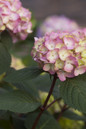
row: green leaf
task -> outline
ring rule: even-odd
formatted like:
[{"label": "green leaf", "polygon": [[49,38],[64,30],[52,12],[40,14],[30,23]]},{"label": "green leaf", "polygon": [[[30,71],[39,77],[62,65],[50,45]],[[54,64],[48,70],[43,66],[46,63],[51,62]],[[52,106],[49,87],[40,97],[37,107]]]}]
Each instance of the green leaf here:
[{"label": "green leaf", "polygon": [[31,112],[37,109],[40,105],[40,103],[38,102],[33,98],[28,93],[23,91],[15,90],[16,91],[8,92],[9,93],[4,93],[0,94],[0,110],[7,110],[20,113],[24,113]]},{"label": "green leaf", "polygon": [[43,72],[43,70],[37,67],[29,67],[27,68],[22,69],[15,71],[14,71],[8,74],[4,79],[4,80],[8,82],[13,83],[24,81],[29,80],[35,78]]},{"label": "green leaf", "polygon": [[21,83],[16,83],[12,84],[15,85],[13,86],[23,91],[25,91],[30,95],[35,98],[39,99],[39,97],[38,90],[34,87],[31,85],[30,85],[26,82],[19,82]]},{"label": "green leaf", "polygon": [[[33,80],[30,80],[27,82],[29,86],[30,84],[31,86],[36,88],[37,89],[45,92],[49,92],[51,86],[52,80],[50,80],[49,74],[43,74],[45,75],[40,75],[40,76]],[[53,94],[55,98],[60,98],[60,94],[59,89],[58,82],[56,82],[55,87],[53,91]]]},{"label": "green leaf", "polygon": [[8,68],[9,69],[11,62],[11,57],[6,48],[0,43],[0,74],[4,74],[2,73],[7,72]]},{"label": "green leaf", "polygon": [[23,64],[26,66],[37,66],[38,65],[37,62],[35,62],[32,58],[30,54],[31,52],[30,50],[29,54],[21,59]]},{"label": "green leaf", "polygon": [[12,47],[12,40],[11,36],[8,31],[3,31],[1,34],[1,39],[2,45],[3,43],[8,50]]},{"label": "green leaf", "polygon": [[[44,113],[44,115],[43,113],[37,125],[36,129],[61,129],[58,123],[51,115],[47,114]],[[31,129],[33,124],[36,119],[38,115],[38,113],[34,113],[36,112],[29,114],[28,115],[28,116],[25,122],[25,125],[27,129]]]},{"label": "green leaf", "polygon": [[7,111],[0,110],[0,119],[5,119],[5,115],[7,115]]},{"label": "green leaf", "polygon": [[68,110],[63,113],[63,117],[65,117],[69,119],[74,120],[86,121],[86,117],[85,116],[81,116],[70,110]]},{"label": "green leaf", "polygon": [[10,116],[11,116],[12,112],[3,110],[0,110],[0,121],[1,119],[5,120],[9,120]]},{"label": "green leaf", "polygon": [[84,75],[81,75],[77,77],[70,79],[68,79],[64,82],[62,82],[60,83],[61,87],[60,85],[61,95],[65,102],[67,104],[71,107],[72,107],[86,113],[86,74],[82,74]]},{"label": "green leaf", "polygon": [[4,81],[0,82],[0,92],[1,90],[5,92],[13,91],[14,87],[10,84],[6,82],[2,82]]},{"label": "green leaf", "polygon": [[11,129],[11,126],[10,121],[6,120],[0,120],[0,129]]},{"label": "green leaf", "polygon": [[20,118],[16,117],[18,116],[14,117],[14,115],[12,119],[13,123],[14,129],[26,129],[24,125],[24,119]]}]

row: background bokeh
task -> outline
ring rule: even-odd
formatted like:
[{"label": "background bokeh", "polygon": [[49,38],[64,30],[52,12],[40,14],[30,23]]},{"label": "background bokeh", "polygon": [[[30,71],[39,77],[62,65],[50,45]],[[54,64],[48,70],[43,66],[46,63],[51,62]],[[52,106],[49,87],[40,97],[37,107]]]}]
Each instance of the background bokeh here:
[{"label": "background bokeh", "polygon": [[30,9],[34,14],[36,19],[38,20],[42,20],[48,16],[51,15],[55,14],[59,15],[63,14],[70,18],[74,19],[75,20],[82,26],[86,26],[86,0],[21,0],[24,6],[25,7],[30,8]]}]

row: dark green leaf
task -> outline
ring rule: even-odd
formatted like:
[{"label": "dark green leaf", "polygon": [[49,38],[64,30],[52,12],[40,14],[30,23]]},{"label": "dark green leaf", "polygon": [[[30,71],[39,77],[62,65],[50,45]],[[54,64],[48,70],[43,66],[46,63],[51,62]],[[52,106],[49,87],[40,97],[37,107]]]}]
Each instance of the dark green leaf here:
[{"label": "dark green leaf", "polygon": [[15,71],[14,71],[8,74],[4,79],[5,81],[13,83],[24,81],[29,80],[35,78],[43,72],[43,70],[37,67],[30,67],[22,69]]},{"label": "dark green leaf", "polygon": [[77,77],[70,79],[68,79],[64,82],[62,82],[60,83],[61,87],[61,95],[65,102],[65,103],[74,108],[86,113],[86,74],[82,74],[84,75],[81,75]]},{"label": "dark green leaf", "polygon": [[14,83],[13,85],[17,88],[21,90],[25,91],[30,95],[33,97],[37,98],[38,100],[39,97],[38,90],[34,87],[31,85],[30,85],[26,82],[22,82],[18,83]]},{"label": "dark green leaf", "polygon": [[[37,89],[45,92],[49,92],[51,86],[52,80],[50,80],[50,78],[48,74],[43,74],[45,75],[41,75],[37,78],[33,80],[29,80],[28,83],[28,85],[32,85],[31,86],[36,88]],[[53,93],[54,97],[56,98],[60,98],[59,88],[58,83],[59,82],[56,82],[55,87]]]},{"label": "dark green leaf", "polygon": [[3,119],[6,114],[7,116],[7,111],[0,110],[0,119]]},{"label": "dark green leaf", "polygon": [[85,116],[81,116],[77,114],[70,110],[68,110],[63,113],[63,117],[65,117],[69,119],[74,120],[86,121],[86,117]]},{"label": "dark green leaf", "polygon": [[14,117],[12,118],[13,122],[14,129],[26,129],[24,125],[24,120],[21,118]]},{"label": "dark green leaf", "polygon": [[0,94],[0,110],[9,110],[14,112],[23,113],[31,112],[35,110],[39,107],[40,103],[39,103],[33,98],[28,94],[26,93],[28,92],[21,91],[15,90],[17,91],[7,92],[9,93],[4,93]]},{"label": "dark green leaf", "polygon": [[6,74],[8,75],[12,72],[17,71],[12,67],[10,67],[7,72]]},{"label": "dark green leaf", "polygon": [[[37,66],[38,65],[37,62],[35,62],[32,58],[30,54],[27,55],[29,56],[26,56],[21,59],[23,64],[26,66]],[[31,51],[30,50],[30,52],[31,52]]]},{"label": "dark green leaf", "polygon": [[12,38],[8,31],[3,31],[1,34],[1,41],[5,46],[8,50],[12,47]]},{"label": "dark green leaf", "polygon": [[[44,113],[44,115],[43,113],[37,125],[36,129],[61,129],[58,123],[51,115],[47,114]],[[33,113],[29,114],[25,122],[25,125],[27,129],[31,129],[33,124],[35,120],[38,115],[38,113]]]},{"label": "dark green leaf", "polygon": [[6,73],[9,68],[11,63],[11,57],[6,48],[0,43],[0,74],[4,73],[5,71]]},{"label": "dark green leaf", "polygon": [[11,126],[10,121],[6,120],[0,120],[0,129],[11,129]]},{"label": "dark green leaf", "polygon": [[2,110],[0,110],[0,119],[7,120],[9,120],[10,116],[12,113],[13,112]]},{"label": "dark green leaf", "polygon": [[1,89],[6,92],[8,91],[12,91],[13,90],[13,86],[10,84],[6,82],[0,82],[0,92],[1,90]]}]

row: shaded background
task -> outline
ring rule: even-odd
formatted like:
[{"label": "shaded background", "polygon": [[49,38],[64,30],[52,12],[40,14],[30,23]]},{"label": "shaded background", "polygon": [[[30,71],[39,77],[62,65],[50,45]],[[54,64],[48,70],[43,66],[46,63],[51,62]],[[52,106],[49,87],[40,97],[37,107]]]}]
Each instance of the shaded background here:
[{"label": "shaded background", "polygon": [[24,7],[30,8],[30,9],[34,14],[36,19],[38,20],[42,20],[48,16],[51,15],[56,14],[60,15],[63,14],[70,18],[74,19],[82,26],[86,26],[86,0],[21,0],[23,3]]}]

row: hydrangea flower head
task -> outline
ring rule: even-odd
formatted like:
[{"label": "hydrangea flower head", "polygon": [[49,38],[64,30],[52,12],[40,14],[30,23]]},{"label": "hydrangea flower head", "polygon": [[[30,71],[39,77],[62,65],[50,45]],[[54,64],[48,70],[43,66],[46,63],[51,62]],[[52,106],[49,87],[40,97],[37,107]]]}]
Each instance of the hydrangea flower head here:
[{"label": "hydrangea flower head", "polygon": [[75,30],[77,31],[67,32],[60,32],[56,33],[54,32],[48,33],[42,38],[35,38],[35,43],[31,53],[34,60],[39,63],[41,67],[42,67],[44,71],[48,72],[53,75],[55,72],[61,81],[65,81],[67,77],[70,78],[77,76],[86,72],[86,37],[83,31],[81,30]]},{"label": "hydrangea flower head", "polygon": [[52,32],[63,31],[68,31],[69,32],[75,30],[79,28],[78,24],[73,20],[70,19],[62,15],[63,16],[59,16],[56,15],[52,16],[51,16],[45,19],[45,20],[40,26],[38,29],[37,34],[38,37],[44,36],[46,32],[50,32],[48,33]]},{"label": "hydrangea flower head", "polygon": [[18,0],[0,0],[0,31],[5,31],[3,30],[7,29],[13,37],[14,42],[16,42],[18,39],[25,40],[29,32],[30,33],[31,33],[31,29],[32,25],[30,20],[31,18],[31,12],[27,9],[23,8],[21,2]]}]

